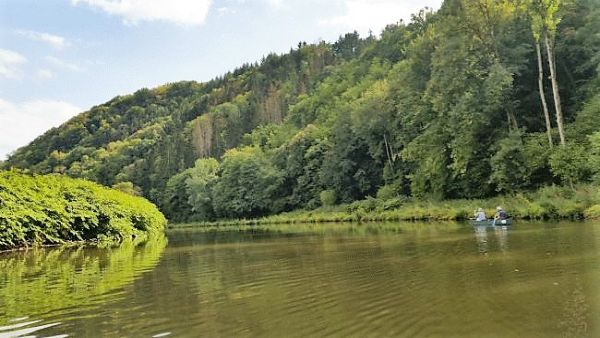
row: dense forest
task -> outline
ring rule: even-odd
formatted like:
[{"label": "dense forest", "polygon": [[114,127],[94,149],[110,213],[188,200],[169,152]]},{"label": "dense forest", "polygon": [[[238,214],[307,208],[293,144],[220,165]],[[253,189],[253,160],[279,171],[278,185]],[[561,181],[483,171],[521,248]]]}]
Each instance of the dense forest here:
[{"label": "dense forest", "polygon": [[437,12],[426,10],[414,14],[411,21],[388,25],[379,36],[360,37],[356,32],[346,34],[333,43],[300,44],[286,54],[265,56],[259,63],[245,65],[207,83],[179,82],[118,97],[92,109],[51,130],[11,155],[2,166],[22,168],[36,173],[62,173],[141,194],[156,203],[169,218],[177,221],[251,217],[355,201],[370,196],[385,200],[394,198],[435,199],[483,198],[523,191],[531,191],[550,185],[593,184],[600,181],[600,0],[446,0]]}]

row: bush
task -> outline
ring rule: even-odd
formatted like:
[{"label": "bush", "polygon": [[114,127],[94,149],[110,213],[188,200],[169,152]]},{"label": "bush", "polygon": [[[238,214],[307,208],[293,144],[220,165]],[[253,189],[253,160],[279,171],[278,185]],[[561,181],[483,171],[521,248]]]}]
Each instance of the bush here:
[{"label": "bush", "polygon": [[383,202],[382,207],[383,210],[391,210],[396,209],[403,205],[406,201],[406,198],[391,198],[393,199],[388,199]]},{"label": "bush", "polygon": [[552,173],[556,176],[560,178],[563,184],[569,184],[572,188],[574,184],[587,179],[591,176],[591,169],[589,166],[588,157],[589,157],[585,147],[575,144],[557,147],[550,157],[550,164]]},{"label": "bush", "polygon": [[126,182],[120,182],[113,185],[112,188],[119,191],[135,196],[141,196],[141,189],[133,184],[133,183],[128,181]]},{"label": "bush", "polygon": [[399,192],[401,188],[397,185],[399,184],[387,184],[379,188],[376,195],[377,199],[382,200],[387,200],[399,197]]},{"label": "bush", "polygon": [[586,218],[595,219],[600,219],[600,204],[597,204],[585,210],[584,214]]},{"label": "bush", "polygon": [[324,206],[331,206],[335,205],[337,199],[335,190],[325,190],[320,193],[319,198],[320,196],[321,204]]},{"label": "bush", "polygon": [[510,193],[521,190],[526,186],[529,181],[530,172],[527,166],[527,160],[524,151],[524,147],[519,134],[515,133],[499,142],[499,149],[491,160],[492,172],[491,177],[491,181],[496,184],[498,191],[506,192]]},{"label": "bush", "polygon": [[0,172],[0,249],[7,249],[24,246],[44,244],[55,244],[73,241],[106,241],[115,242],[136,238],[144,238],[151,234],[162,232],[167,220],[154,205],[145,199],[101,186],[91,182],[79,179],[73,179],[60,175],[29,175],[13,171]]},{"label": "bush", "polygon": [[597,132],[587,137],[590,144],[589,162],[589,166],[592,173],[594,182],[600,183],[600,132]]}]

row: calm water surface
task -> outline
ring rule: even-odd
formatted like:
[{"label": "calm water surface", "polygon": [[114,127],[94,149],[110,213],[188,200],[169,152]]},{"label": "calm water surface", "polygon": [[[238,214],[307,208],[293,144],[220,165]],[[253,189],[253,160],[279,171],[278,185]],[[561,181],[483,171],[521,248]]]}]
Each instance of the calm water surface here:
[{"label": "calm water surface", "polygon": [[263,230],[204,233],[196,229],[169,230],[166,237],[143,245],[127,245],[113,249],[79,248],[40,249],[21,252],[0,254],[0,337],[20,335],[71,337],[105,336],[118,337],[242,337],[246,336],[297,337],[315,336],[504,337],[600,337],[600,223],[517,224],[511,228],[475,228],[462,224],[402,224],[282,226],[280,231]]}]

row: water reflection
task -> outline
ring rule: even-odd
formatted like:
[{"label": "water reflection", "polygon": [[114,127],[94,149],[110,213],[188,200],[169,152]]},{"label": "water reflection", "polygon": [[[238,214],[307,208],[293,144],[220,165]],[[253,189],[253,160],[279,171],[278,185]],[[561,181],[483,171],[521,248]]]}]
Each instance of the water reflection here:
[{"label": "water reflection", "polygon": [[[600,224],[522,224],[513,228],[500,227],[480,229],[458,224],[409,224],[381,224],[256,228],[244,231],[206,233],[193,229],[168,231],[169,243],[158,263],[149,264],[146,272],[103,294],[90,310],[90,301],[81,300],[46,314],[32,307],[30,311],[39,314],[23,321],[44,320],[38,324],[63,323],[44,330],[44,334],[67,334],[71,336],[220,337],[284,336],[291,337],[322,336],[404,336],[427,337],[463,336],[532,337],[571,337],[600,336],[600,250]],[[21,278],[35,280],[43,275],[31,273]]]},{"label": "water reflection", "polygon": [[165,236],[155,238],[144,244],[126,243],[118,247],[105,249],[77,247],[47,248],[38,248],[25,251],[5,253],[0,256],[0,326],[0,336],[14,336],[16,332],[23,335],[56,326],[58,322],[39,325],[42,318],[51,321],[67,318],[91,316],[97,307],[118,299],[123,296],[123,288],[137,278],[143,272],[152,270],[158,262],[167,242]]},{"label": "water reflection", "polygon": [[510,227],[508,226],[473,226],[473,229],[478,248],[479,253],[486,255],[490,252],[490,242],[488,236],[488,232],[493,233],[495,239],[495,243],[492,243],[492,245],[496,244],[499,251],[505,253],[508,251],[508,235]]},{"label": "water reflection", "polygon": [[487,226],[474,226],[475,237],[477,241],[479,252],[483,254],[487,254],[488,250]]},{"label": "water reflection", "polygon": [[[56,326],[60,324],[60,322],[47,324],[41,324],[41,320],[30,321],[20,322],[23,320],[27,319],[27,317],[19,318],[13,319],[9,321],[10,325],[0,326],[0,338],[21,337],[25,335],[29,335],[45,329]],[[52,338],[61,338],[68,337],[68,335],[56,335]]]},{"label": "water reflection", "polygon": [[499,248],[502,252],[506,252],[508,249],[508,232],[509,227],[507,226],[494,226],[494,231],[496,238],[498,242]]}]

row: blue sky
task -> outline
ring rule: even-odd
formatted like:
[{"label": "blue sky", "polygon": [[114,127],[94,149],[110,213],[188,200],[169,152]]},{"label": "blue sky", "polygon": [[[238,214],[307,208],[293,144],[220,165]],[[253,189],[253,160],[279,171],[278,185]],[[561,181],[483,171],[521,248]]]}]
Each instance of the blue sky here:
[{"label": "blue sky", "polygon": [[0,0],[0,158],[31,141],[46,130],[62,123],[77,114],[118,95],[131,93],[142,87],[152,88],[165,83],[186,80],[206,81],[246,62],[254,62],[271,52],[284,53],[299,42],[335,41],[342,33],[356,30],[364,36],[371,30],[377,35],[386,24],[409,19],[411,14],[426,6],[437,9],[442,0]]}]

